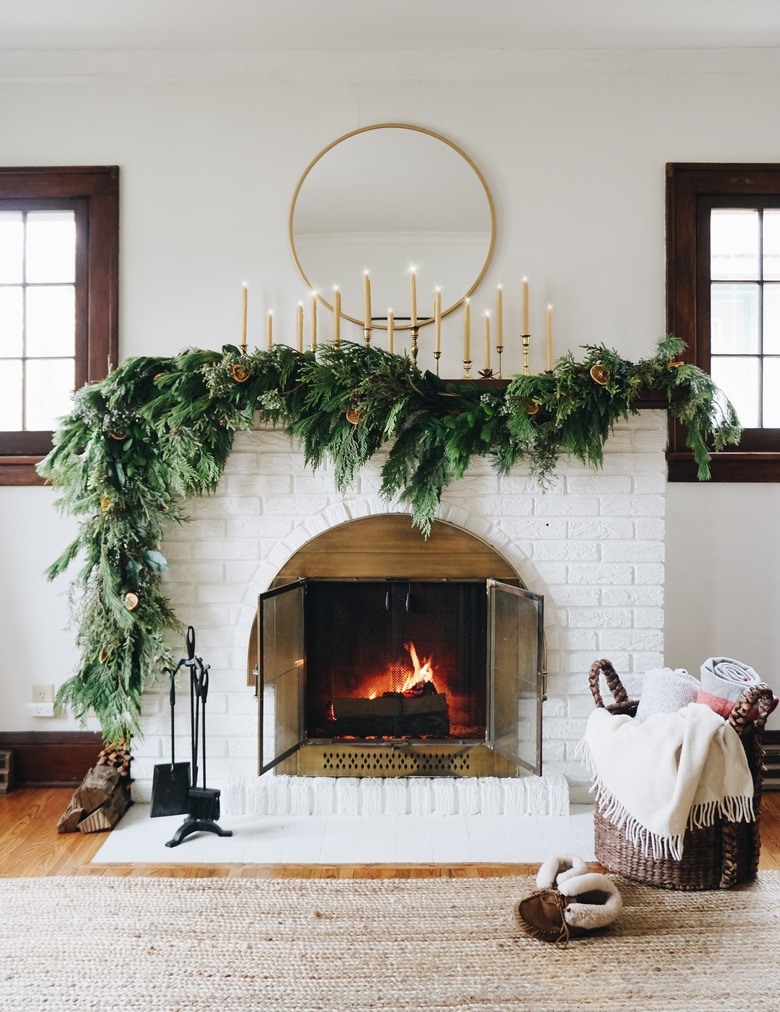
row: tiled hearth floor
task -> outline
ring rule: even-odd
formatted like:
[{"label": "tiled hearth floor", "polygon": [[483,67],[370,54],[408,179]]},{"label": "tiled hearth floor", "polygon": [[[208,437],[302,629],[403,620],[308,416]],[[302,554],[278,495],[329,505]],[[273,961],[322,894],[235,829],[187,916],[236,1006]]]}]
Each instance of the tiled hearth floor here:
[{"label": "tiled hearth floor", "polygon": [[173,849],[165,846],[185,819],[181,816],[151,819],[148,805],[133,804],[92,860],[98,863],[150,862],[155,863],[348,864],[432,864],[540,862],[554,854],[576,854],[589,861],[595,860],[591,806],[572,806],[569,816],[459,816],[254,816],[226,817],[219,820],[220,827],[233,830],[234,836],[224,839],[211,833],[195,833]]}]

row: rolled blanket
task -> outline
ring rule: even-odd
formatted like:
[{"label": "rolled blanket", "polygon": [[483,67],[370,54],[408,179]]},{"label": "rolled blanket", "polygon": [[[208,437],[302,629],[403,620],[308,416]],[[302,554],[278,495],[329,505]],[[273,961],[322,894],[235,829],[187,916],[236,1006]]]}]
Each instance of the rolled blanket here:
[{"label": "rolled blanket", "polygon": [[704,705],[693,703],[674,713],[656,714],[642,724],[627,715],[612,715],[604,708],[594,709],[588,720],[585,736],[577,748],[592,775],[597,806],[605,818],[622,830],[628,840],[647,856],[682,858],[685,829],[711,826],[718,816],[731,821],[753,821],[753,781],[742,744],[735,730]]},{"label": "rolled blanket", "polygon": [[727,699],[734,703],[738,700],[743,691],[750,685],[760,683],[762,679],[753,668],[742,662],[729,658],[717,657],[707,659],[701,666],[701,687],[703,691],[721,699]]},{"label": "rolled blanket", "polygon": [[697,679],[692,676],[684,669],[673,669],[666,667],[661,669],[653,669],[646,672],[643,678],[641,695],[635,719],[641,722],[656,713],[672,713],[684,707],[689,703],[696,701],[701,685]]}]

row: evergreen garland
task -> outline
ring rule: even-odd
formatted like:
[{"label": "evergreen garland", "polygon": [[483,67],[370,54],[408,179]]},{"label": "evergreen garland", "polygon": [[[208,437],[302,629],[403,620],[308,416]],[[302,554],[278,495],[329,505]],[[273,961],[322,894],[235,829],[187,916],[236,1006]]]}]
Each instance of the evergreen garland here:
[{"label": "evergreen garland", "polygon": [[237,432],[258,422],[278,424],[302,445],[307,464],[315,468],[327,457],[334,461],[337,489],[345,491],[357,472],[383,445],[391,443],[382,471],[381,496],[410,504],[413,522],[427,537],[444,489],[463,475],[473,457],[491,457],[501,474],[524,460],[542,487],[549,482],[562,453],[596,468],[602,464],[604,444],[616,421],[636,412],[635,403],[642,389],[665,393],[670,413],[685,424],[700,480],[709,477],[709,450],[739,441],[740,427],[733,408],[703,371],[680,360],[684,342],[667,336],[653,358],[633,364],[603,346],[587,346],[581,363],[570,354],[559,359],[552,374],[514,376],[506,388],[447,382],[417,368],[408,358],[363,345],[321,346],[317,352],[299,353],[284,345],[247,354],[228,344],[221,351],[189,350],[174,358],[139,357],[127,361],[105,379],[76,392],[73,410],[55,434],[54,448],[37,470],[61,491],[57,507],[80,520],[77,537],[47,571],[51,580],[77,562],[79,567],[70,591],[81,661],[77,672],[57,691],[57,707],[68,705],[79,721],[94,710],[109,744],[138,734],[142,689],[172,661],[164,633],[181,629],[159,583],[167,563],[159,549],[167,523],[187,521],[183,501],[215,490]]}]

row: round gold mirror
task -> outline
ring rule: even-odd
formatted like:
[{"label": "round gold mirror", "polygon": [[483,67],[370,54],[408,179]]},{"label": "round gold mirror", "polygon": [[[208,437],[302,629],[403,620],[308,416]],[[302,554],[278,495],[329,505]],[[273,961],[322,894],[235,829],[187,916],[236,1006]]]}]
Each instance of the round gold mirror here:
[{"label": "round gold mirror", "polygon": [[305,170],[294,193],[289,216],[290,241],[295,262],[305,282],[328,308],[332,308],[334,288],[341,293],[342,317],[364,325],[364,273],[369,272],[373,327],[385,328],[388,310],[393,310],[397,328],[408,327],[411,314],[411,275],[414,271],[419,324],[432,320],[436,287],[441,290],[442,316],[452,311],[476,288],[487,268],[495,241],[495,211],[485,180],[473,161],[451,141],[427,129],[401,124],[380,124],[359,129],[340,137],[322,151]]}]

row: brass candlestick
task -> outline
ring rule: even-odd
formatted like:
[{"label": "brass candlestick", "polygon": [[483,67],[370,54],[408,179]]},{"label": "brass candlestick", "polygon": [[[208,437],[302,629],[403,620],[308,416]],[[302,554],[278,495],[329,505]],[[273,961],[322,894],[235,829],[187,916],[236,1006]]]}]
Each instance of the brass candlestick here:
[{"label": "brass candlestick", "polygon": [[418,350],[418,344],[419,324],[413,324],[410,326],[411,342],[411,355],[414,366],[417,364]]},{"label": "brass candlestick", "polygon": [[467,359],[463,360],[464,372],[464,379],[471,379],[471,359]]},{"label": "brass candlestick", "polygon": [[529,356],[530,334],[522,334],[523,364],[523,375],[529,375]]},{"label": "brass candlestick", "polygon": [[366,346],[370,346],[371,342],[372,332],[373,327],[367,326],[363,328],[364,337],[364,341]]},{"label": "brass candlestick", "polygon": [[502,360],[503,344],[498,344],[496,348],[498,359],[498,363],[497,378],[500,379],[502,378]]},{"label": "brass candlestick", "polygon": [[439,375],[439,360],[442,354],[440,350],[434,352],[434,357],[436,364],[436,372],[437,378]]}]

